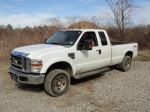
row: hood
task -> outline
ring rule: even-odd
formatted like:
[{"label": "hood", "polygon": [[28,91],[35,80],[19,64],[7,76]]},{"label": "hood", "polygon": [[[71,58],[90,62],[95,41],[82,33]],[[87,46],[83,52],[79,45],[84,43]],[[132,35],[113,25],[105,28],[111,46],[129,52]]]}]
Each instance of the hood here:
[{"label": "hood", "polygon": [[59,45],[45,44],[39,44],[37,45],[33,45],[21,47],[14,49],[11,53],[16,55],[27,56],[31,54],[33,54],[38,53],[38,54],[46,51],[50,51],[52,54],[52,51],[61,50],[65,49],[68,47]]}]

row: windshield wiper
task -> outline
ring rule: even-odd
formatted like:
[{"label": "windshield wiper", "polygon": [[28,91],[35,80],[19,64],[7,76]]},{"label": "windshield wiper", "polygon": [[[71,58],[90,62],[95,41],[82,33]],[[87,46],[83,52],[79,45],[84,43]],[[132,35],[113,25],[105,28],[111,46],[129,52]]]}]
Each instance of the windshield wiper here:
[{"label": "windshield wiper", "polygon": [[72,44],[62,44],[65,45],[74,45]]},{"label": "windshield wiper", "polygon": [[54,42],[52,43],[47,43],[45,44],[50,44],[61,45],[61,46],[66,45],[72,45],[70,44],[60,43]]},{"label": "windshield wiper", "polygon": [[60,45],[64,45],[56,42],[53,43],[48,43],[51,44]]},{"label": "windshield wiper", "polygon": [[48,43],[51,44],[60,44],[58,43],[54,43],[56,42],[52,43]]}]

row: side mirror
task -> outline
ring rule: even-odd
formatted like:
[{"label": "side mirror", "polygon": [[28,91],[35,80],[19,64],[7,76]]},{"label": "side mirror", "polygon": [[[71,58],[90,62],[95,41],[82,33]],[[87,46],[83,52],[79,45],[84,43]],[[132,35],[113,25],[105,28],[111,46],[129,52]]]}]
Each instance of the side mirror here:
[{"label": "side mirror", "polygon": [[45,38],[44,43],[46,43],[47,39],[46,40]]},{"label": "side mirror", "polygon": [[77,50],[84,50],[82,49],[87,50],[92,50],[92,40],[90,39],[86,39],[85,38],[84,43],[78,43]]},{"label": "side mirror", "polygon": [[84,49],[87,50],[92,50],[92,40],[90,39],[85,39],[84,42]]}]

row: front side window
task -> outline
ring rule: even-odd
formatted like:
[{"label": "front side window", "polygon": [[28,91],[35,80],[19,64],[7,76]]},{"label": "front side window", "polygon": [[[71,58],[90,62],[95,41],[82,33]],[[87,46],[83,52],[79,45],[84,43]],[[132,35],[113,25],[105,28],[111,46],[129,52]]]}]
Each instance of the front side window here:
[{"label": "front side window", "polygon": [[95,47],[93,46],[98,46],[98,44],[95,32],[85,32],[82,36],[80,40],[80,43],[84,43],[84,40],[87,39],[91,39],[92,41],[92,46]]},{"label": "front side window", "polygon": [[45,43],[47,44],[51,44],[66,45],[73,45],[79,37],[82,32],[80,31],[60,31],[58,32],[57,32],[48,39]]}]

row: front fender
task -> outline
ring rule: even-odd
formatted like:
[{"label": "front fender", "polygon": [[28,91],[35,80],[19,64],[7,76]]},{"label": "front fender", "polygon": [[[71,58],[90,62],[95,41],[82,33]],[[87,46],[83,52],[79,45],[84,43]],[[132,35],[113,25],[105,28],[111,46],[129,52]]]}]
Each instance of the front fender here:
[{"label": "front fender", "polygon": [[[75,60],[70,58],[71,57],[65,57],[61,56],[57,57],[59,56],[51,58],[50,59],[45,61],[45,63],[44,63],[42,68],[40,72],[41,73],[46,73],[46,72],[50,66],[54,64],[54,63],[61,62],[66,62],[70,64],[72,68],[73,74],[74,76],[76,69],[76,67]],[[46,59],[46,58],[45,57],[45,59]]]}]

